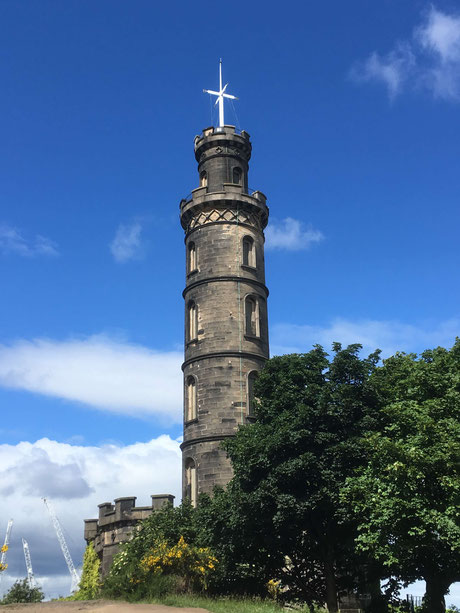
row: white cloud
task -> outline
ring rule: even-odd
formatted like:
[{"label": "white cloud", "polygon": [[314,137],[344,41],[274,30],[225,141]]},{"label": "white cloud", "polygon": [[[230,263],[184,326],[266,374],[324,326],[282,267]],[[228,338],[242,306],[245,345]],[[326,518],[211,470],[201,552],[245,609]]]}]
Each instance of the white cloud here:
[{"label": "white cloud", "polygon": [[421,76],[423,84],[432,91],[434,96],[444,99],[460,100],[460,16],[448,15],[432,8],[429,14],[427,22],[417,29],[415,36],[421,47],[432,59],[431,65],[426,67]]},{"label": "white cloud", "polygon": [[323,326],[287,324],[275,324],[271,329],[271,349],[273,354],[279,354],[309,351],[314,344],[320,344],[328,351],[331,347],[332,343],[336,341],[345,345],[359,343],[363,345],[363,353],[369,353],[378,348],[382,350],[382,356],[387,357],[399,351],[412,352],[420,352],[426,349],[438,346],[450,347],[460,333],[460,319],[453,319],[435,324],[415,325],[394,321],[364,320],[351,321],[337,317],[329,325]]},{"label": "white cloud", "polygon": [[351,71],[351,76],[357,81],[381,81],[386,85],[390,99],[393,99],[401,90],[415,64],[415,59],[409,45],[405,44],[398,44],[396,48],[389,53],[383,56],[375,52],[363,62],[356,64]]},{"label": "white cloud", "polygon": [[416,36],[424,48],[437,55],[442,62],[458,62],[460,57],[460,16],[449,15],[437,10],[432,6],[427,21],[416,32]]},{"label": "white cloud", "polygon": [[309,249],[313,244],[320,242],[324,237],[320,231],[314,229],[310,226],[305,226],[301,221],[288,217],[280,221],[274,220],[270,223],[265,232],[267,249],[284,249],[294,251]]},{"label": "white cloud", "polygon": [[374,81],[384,83],[391,100],[405,88],[426,89],[436,98],[448,100],[460,101],[460,15],[448,14],[431,7],[419,26],[415,28],[410,40],[397,43],[392,51],[384,55],[374,52],[365,61],[356,63],[350,71],[351,78],[357,81]]},{"label": "white cloud", "polygon": [[37,235],[32,239],[27,239],[21,234],[19,230],[3,223],[0,227],[0,251],[4,254],[15,254],[24,257],[49,256],[55,256],[59,255],[56,244],[49,239],[41,235]]},{"label": "white cloud", "polygon": [[182,379],[180,367],[183,356],[178,351],[161,352],[98,335],[87,338],[58,341],[49,339],[19,340],[7,345],[0,345],[0,386],[19,389],[78,402],[100,409],[131,415],[155,415],[169,423],[181,421],[182,390]]},{"label": "white cloud", "polygon": [[114,238],[110,244],[110,249],[114,258],[118,262],[124,262],[135,259],[139,259],[143,256],[144,246],[141,238],[142,230],[142,226],[139,221],[135,221],[130,224],[120,224],[117,230]]},{"label": "white cloud", "polygon": [[[0,532],[2,540],[8,518],[13,517],[14,523],[10,547],[7,555],[8,569],[2,578],[1,589],[4,593],[15,580],[26,575],[21,540],[22,536],[28,541],[35,575],[49,597],[68,594],[70,587],[70,577],[66,572],[66,566],[47,512],[41,497],[49,496],[60,520],[75,565],[80,566],[85,545],[83,538],[83,519],[97,517],[97,504],[124,496],[138,496],[137,506],[151,505],[150,494],[170,493],[176,496],[176,503],[180,502],[180,489],[181,455],[178,443],[165,434],[148,442],[122,446],[109,445],[88,447],[66,444],[43,438],[35,443],[23,442],[16,445],[0,445],[0,486],[2,505]],[[24,480],[17,475],[25,476],[33,465],[35,473]],[[31,483],[38,474],[38,478],[31,490]],[[57,482],[63,486],[60,490],[54,486]]]}]

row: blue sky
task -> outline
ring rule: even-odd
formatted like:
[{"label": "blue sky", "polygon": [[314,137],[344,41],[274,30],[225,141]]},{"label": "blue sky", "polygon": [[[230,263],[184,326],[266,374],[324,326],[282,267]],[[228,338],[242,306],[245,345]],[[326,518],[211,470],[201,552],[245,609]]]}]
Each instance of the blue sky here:
[{"label": "blue sky", "polygon": [[[437,345],[450,346],[460,328],[458,223],[460,103],[460,12],[456,2],[309,2],[261,3],[171,2],[99,0],[20,2],[0,1],[0,266],[2,297],[0,304],[0,451],[6,467],[0,489],[11,513],[27,499],[28,514],[16,522],[14,534],[28,536],[33,559],[47,548],[31,534],[30,513],[36,516],[36,531],[41,532],[47,520],[39,503],[40,492],[52,496],[75,541],[76,558],[81,554],[81,517],[94,514],[97,501],[137,493],[140,502],[164,488],[178,494],[182,355],[184,262],[183,232],[178,219],[179,200],[198,185],[192,138],[217,119],[204,88],[216,89],[218,60],[224,58],[224,79],[240,100],[226,110],[226,121],[250,132],[253,146],[249,185],[267,194],[271,217],[267,235],[266,264],[272,353],[309,350],[313,343],[362,342],[367,349],[418,351]],[[55,585],[62,565],[58,554],[37,560],[45,582]],[[126,454],[135,465],[164,458],[157,472],[131,469],[137,476],[126,479]],[[79,492],[55,485],[64,466],[82,486]],[[22,558],[11,550],[11,573],[21,574]],[[105,481],[93,471],[94,459],[111,477]]]}]

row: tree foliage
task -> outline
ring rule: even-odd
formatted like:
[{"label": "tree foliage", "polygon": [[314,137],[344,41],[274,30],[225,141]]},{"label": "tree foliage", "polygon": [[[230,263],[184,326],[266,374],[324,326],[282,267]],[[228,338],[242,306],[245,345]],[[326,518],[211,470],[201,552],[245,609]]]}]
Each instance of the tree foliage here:
[{"label": "tree foliage", "polygon": [[[220,510],[215,521],[217,528],[213,544],[218,556],[244,562],[265,581],[272,577],[282,577],[291,590],[309,603],[327,602],[330,611],[337,610],[337,593],[358,584],[365,556],[354,555],[353,539],[356,533],[354,520],[343,505],[340,494],[343,483],[363,462],[362,432],[376,425],[378,413],[378,396],[369,379],[376,368],[378,352],[364,359],[359,358],[359,344],[344,349],[336,343],[331,361],[319,345],[309,353],[281,356],[269,360],[259,377],[256,386],[256,423],[240,430],[226,446],[233,465],[235,477],[217,502]],[[219,534],[224,536],[227,545],[219,541]],[[218,548],[227,549],[225,556]]]},{"label": "tree foliage", "polygon": [[5,595],[1,601],[2,606],[3,605],[18,603],[36,603],[41,602],[44,598],[44,594],[39,587],[31,587],[27,578],[15,582]]},{"label": "tree foliage", "polygon": [[367,451],[368,461],[357,474],[349,478],[343,493],[352,503],[358,522],[358,547],[384,563],[390,573],[398,577],[406,584],[416,579],[425,579],[427,586],[424,605],[426,610],[435,613],[445,611],[444,596],[452,583],[460,579],[460,338],[450,350],[439,348],[424,352],[418,360],[415,355],[397,354],[385,361],[384,366],[375,373],[374,380],[382,395],[381,427],[367,435],[364,442]]},{"label": "tree foliage", "polygon": [[79,589],[72,597],[73,600],[84,600],[96,598],[99,592],[100,586],[100,561],[95,551],[92,542],[86,548],[83,559],[83,566],[81,579],[79,585]]},{"label": "tree foliage", "polygon": [[[221,561],[221,566],[240,588],[245,571],[249,580],[260,587],[270,578],[282,578],[290,593],[310,603],[327,601],[329,610],[336,610],[337,596],[351,590],[371,593],[373,611],[385,610],[402,585],[421,578],[426,581],[425,610],[435,613],[445,611],[444,596],[452,582],[460,580],[460,340],[449,350],[440,348],[424,352],[418,360],[416,355],[397,354],[378,367],[378,351],[361,360],[358,344],[344,348],[334,343],[332,359],[318,346],[308,353],[277,357],[268,361],[256,384],[256,424],[244,427],[226,445],[236,475],[225,492],[216,492],[212,500],[201,499],[201,512],[209,529],[206,538]],[[386,593],[381,595],[380,580],[387,579]]]},{"label": "tree foliage", "polygon": [[[338,597],[351,591],[369,592],[372,612],[388,611],[387,603],[394,603],[400,586],[421,578],[427,582],[424,608],[431,613],[445,612],[444,597],[451,583],[460,579],[460,339],[451,350],[439,348],[424,352],[419,359],[414,355],[396,354],[379,367],[379,351],[365,358],[359,357],[360,345],[342,346],[335,342],[331,358],[319,345],[307,353],[275,357],[268,361],[255,384],[255,423],[243,427],[224,444],[233,464],[234,477],[225,490],[216,489],[213,497],[201,496],[196,510],[187,502],[176,508],[168,507],[147,519],[118,554],[105,584],[107,595],[143,597],[172,589],[164,561],[173,556],[181,540],[192,550],[204,549],[220,561],[207,579],[208,590],[214,593],[267,595],[267,587],[281,584],[279,594],[313,605],[327,603],[328,611],[337,611]],[[387,591],[382,597],[380,580],[387,579]]]}]

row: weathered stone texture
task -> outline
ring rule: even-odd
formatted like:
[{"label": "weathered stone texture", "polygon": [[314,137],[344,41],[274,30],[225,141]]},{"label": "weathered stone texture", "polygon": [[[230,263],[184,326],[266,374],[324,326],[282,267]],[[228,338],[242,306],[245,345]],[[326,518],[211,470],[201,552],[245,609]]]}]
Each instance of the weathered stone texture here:
[{"label": "weathered stone texture", "polygon": [[[214,486],[227,484],[232,475],[230,463],[221,447],[222,441],[229,436],[233,436],[238,427],[248,422],[248,374],[261,369],[269,354],[267,305],[268,291],[265,285],[264,250],[263,230],[268,220],[268,210],[265,196],[260,192],[248,193],[248,172],[251,147],[248,133],[237,134],[232,126],[205,129],[202,136],[195,139],[195,150],[201,186],[193,191],[190,199],[181,201],[181,222],[185,232],[186,258],[194,247],[196,264],[192,271],[187,264],[186,287],[183,293],[185,304],[185,359],[183,367],[185,388],[190,377],[196,382],[196,417],[187,421],[187,393],[184,391],[183,494],[189,495],[185,466],[192,462],[196,469],[196,493],[211,493]],[[257,333],[251,333],[246,322],[246,297],[251,297],[257,302]],[[243,241],[247,237],[252,238],[255,257],[252,265],[245,264],[243,256]],[[190,338],[189,325],[189,308],[193,304],[197,309],[197,332],[195,338]],[[232,182],[240,176],[240,183]]]},{"label": "weathered stone texture", "polygon": [[121,543],[130,539],[137,525],[154,512],[174,502],[174,496],[167,494],[152,495],[152,505],[145,507],[135,507],[136,497],[126,497],[114,499],[115,504],[108,502],[99,504],[99,517],[95,519],[88,519],[84,520],[85,527],[84,532],[84,537],[88,544],[92,542],[95,550],[101,561],[101,573],[103,577],[108,573],[114,557],[118,552]]}]

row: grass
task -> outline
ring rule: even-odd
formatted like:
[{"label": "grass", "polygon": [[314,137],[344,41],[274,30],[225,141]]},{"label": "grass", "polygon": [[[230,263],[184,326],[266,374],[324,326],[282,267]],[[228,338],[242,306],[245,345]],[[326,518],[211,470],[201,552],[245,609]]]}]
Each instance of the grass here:
[{"label": "grass", "polygon": [[281,613],[284,609],[274,602],[251,599],[215,598],[211,598],[193,595],[176,595],[172,594],[164,597],[158,600],[152,601],[156,604],[161,604],[179,607],[200,607],[212,613]]}]

